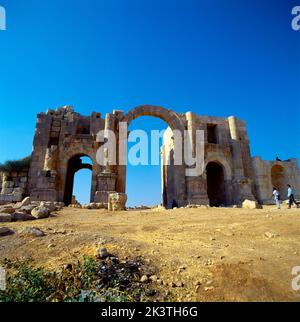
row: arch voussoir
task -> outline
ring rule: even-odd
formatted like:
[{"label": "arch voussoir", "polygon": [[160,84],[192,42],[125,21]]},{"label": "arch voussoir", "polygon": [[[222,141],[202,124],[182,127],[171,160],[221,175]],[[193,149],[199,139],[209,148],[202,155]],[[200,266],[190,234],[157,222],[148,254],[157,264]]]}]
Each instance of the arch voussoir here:
[{"label": "arch voussoir", "polygon": [[125,116],[123,120],[124,121],[128,123],[128,125],[135,119],[141,116],[151,116],[160,118],[164,121],[170,126],[172,130],[176,129],[177,130],[184,131],[184,125],[179,116],[174,112],[168,109],[166,109],[160,106],[148,105],[142,105],[134,108],[128,112]]}]

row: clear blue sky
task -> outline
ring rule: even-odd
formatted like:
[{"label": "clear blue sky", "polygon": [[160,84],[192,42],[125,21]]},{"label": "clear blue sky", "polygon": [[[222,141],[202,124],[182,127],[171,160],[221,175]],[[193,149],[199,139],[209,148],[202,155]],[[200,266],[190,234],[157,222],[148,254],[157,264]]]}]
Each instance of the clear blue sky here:
[{"label": "clear blue sky", "polygon": [[[151,0],[76,0],[0,0],[0,4],[7,9],[7,31],[0,33],[0,162],[28,155],[31,151],[36,115],[40,111],[64,105],[73,105],[78,112],[88,115],[93,111],[105,113],[117,108],[126,111],[135,106],[142,104],[160,105],[182,113],[191,109],[194,113],[221,116],[235,115],[247,121],[252,155],[260,155],[266,159],[300,157],[299,111],[300,101],[300,31],[296,32],[291,29],[291,10],[299,1],[275,0]],[[160,202],[160,167],[129,167],[128,172],[128,183],[129,203],[154,204]],[[132,123],[132,128],[140,127],[145,129],[166,127],[162,121],[154,118],[141,119]],[[82,184],[77,193],[84,195],[88,189]]]}]

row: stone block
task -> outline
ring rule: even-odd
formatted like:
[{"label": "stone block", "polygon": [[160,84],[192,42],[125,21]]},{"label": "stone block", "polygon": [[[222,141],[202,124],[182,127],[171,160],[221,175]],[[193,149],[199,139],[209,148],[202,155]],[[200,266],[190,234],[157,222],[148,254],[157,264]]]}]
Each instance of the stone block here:
[{"label": "stone block", "polygon": [[99,203],[103,203],[108,204],[108,197],[110,193],[114,193],[114,191],[96,191],[94,198],[94,202]]},{"label": "stone block", "polygon": [[7,195],[12,194],[13,190],[13,188],[3,188],[1,192],[2,194]]},{"label": "stone block", "polygon": [[12,217],[12,221],[27,221],[36,219],[36,218],[27,213],[22,210],[24,209],[20,209],[20,211],[16,212],[11,215]]},{"label": "stone block", "polygon": [[259,202],[255,201],[246,199],[246,200],[243,201],[242,206],[243,208],[248,209],[262,209],[262,206],[257,203]]},{"label": "stone block", "polygon": [[7,189],[15,187],[14,186],[14,182],[12,181],[4,181],[2,185],[3,190],[4,189],[8,188]]},{"label": "stone block", "polygon": [[48,218],[50,213],[50,210],[42,205],[40,206],[35,208],[31,211],[31,215],[37,219],[39,219]]},{"label": "stone block", "polygon": [[126,206],[127,196],[125,193],[110,193],[108,197],[108,210],[111,211],[121,211],[126,210]]},{"label": "stone block", "polygon": [[23,194],[15,193],[17,194],[13,194],[12,197],[12,202],[18,202],[22,201],[23,197]]}]

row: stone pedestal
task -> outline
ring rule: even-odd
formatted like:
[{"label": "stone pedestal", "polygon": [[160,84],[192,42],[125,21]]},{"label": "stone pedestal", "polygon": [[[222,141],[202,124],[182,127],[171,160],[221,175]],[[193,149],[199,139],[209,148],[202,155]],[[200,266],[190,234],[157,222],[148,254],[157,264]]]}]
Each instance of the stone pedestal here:
[{"label": "stone pedestal", "polygon": [[95,195],[94,196],[94,202],[97,203],[103,203],[107,205],[108,205],[108,197],[110,193],[115,193],[115,191],[96,191]]},{"label": "stone pedestal", "polygon": [[94,197],[94,202],[99,203],[104,203],[108,205],[108,202],[109,194],[112,193],[116,192],[116,183],[117,175],[114,173],[107,171],[101,173],[97,175],[97,190]]},{"label": "stone pedestal", "polygon": [[116,183],[116,179],[117,175],[115,173],[109,172],[103,172],[97,175],[98,184],[97,187],[97,191],[115,191]]}]

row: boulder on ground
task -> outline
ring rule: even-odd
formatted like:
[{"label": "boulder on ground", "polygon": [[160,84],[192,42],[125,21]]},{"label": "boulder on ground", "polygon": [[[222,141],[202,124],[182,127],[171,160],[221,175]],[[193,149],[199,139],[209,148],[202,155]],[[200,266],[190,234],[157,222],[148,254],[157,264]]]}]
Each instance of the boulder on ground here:
[{"label": "boulder on ground", "polygon": [[[81,206],[80,207],[84,209],[102,209],[107,208],[105,204],[104,203],[100,203],[92,202],[93,203],[85,204]],[[76,208],[77,206],[78,205],[74,205],[72,206]]]},{"label": "boulder on ground", "polygon": [[19,211],[12,214],[12,221],[24,221],[35,220],[36,218],[25,212],[21,212]]},{"label": "boulder on ground", "polygon": [[8,213],[0,213],[0,222],[11,222],[12,220],[12,215]]},{"label": "boulder on ground", "polygon": [[191,208],[196,208],[200,207],[200,205],[194,204],[190,204],[186,207]]},{"label": "boulder on ground", "polygon": [[55,206],[56,205],[58,209],[61,209],[65,207],[65,204],[62,202],[55,202]]},{"label": "boulder on ground", "polygon": [[271,232],[266,232],[264,235],[265,237],[270,238],[274,238],[279,236],[279,234]]},{"label": "boulder on ground", "polygon": [[7,227],[0,227],[0,237],[11,235],[15,233],[15,232]]},{"label": "boulder on ground", "polygon": [[31,211],[38,206],[34,205],[30,204],[31,205],[24,206],[18,209],[18,212],[27,213],[27,214],[31,214]]},{"label": "boulder on ground", "polygon": [[97,249],[96,250],[96,254],[95,254],[97,258],[102,259],[104,259],[108,257],[109,256],[108,252],[106,248],[99,248]]},{"label": "boulder on ground", "polygon": [[48,209],[50,213],[51,212],[52,212],[56,210],[57,208],[55,204],[53,203],[55,202],[41,202],[40,205],[40,207],[43,207]]},{"label": "boulder on ground", "polygon": [[21,233],[21,234],[26,236],[41,237],[45,236],[45,234],[41,229],[34,227],[28,227],[24,229]]},{"label": "boulder on ground", "polygon": [[250,200],[246,199],[242,204],[242,208],[249,209],[262,209],[262,206],[257,203],[259,202],[252,200]]},{"label": "boulder on ground", "polygon": [[48,218],[50,214],[50,213],[49,209],[43,206],[39,206],[35,208],[31,211],[31,215],[37,219],[39,219]]},{"label": "boulder on ground", "polygon": [[140,280],[141,283],[147,283],[149,280],[147,275],[143,275]]},{"label": "boulder on ground", "polygon": [[81,204],[71,204],[67,206],[70,208],[82,208]]},{"label": "boulder on ground", "polygon": [[84,204],[85,209],[98,209],[98,207],[96,203],[93,202],[85,205]]}]

